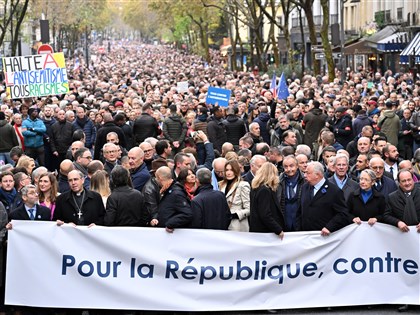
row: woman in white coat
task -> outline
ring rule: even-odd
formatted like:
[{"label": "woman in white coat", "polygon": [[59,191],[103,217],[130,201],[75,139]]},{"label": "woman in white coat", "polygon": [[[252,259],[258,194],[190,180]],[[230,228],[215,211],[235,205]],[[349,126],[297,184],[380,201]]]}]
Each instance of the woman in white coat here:
[{"label": "woman in white coat", "polygon": [[242,180],[241,176],[239,163],[235,160],[226,161],[224,172],[224,180],[219,183],[219,190],[225,194],[232,216],[231,222],[228,230],[247,232],[249,231],[249,224],[248,219],[250,215],[250,186],[248,182]]}]

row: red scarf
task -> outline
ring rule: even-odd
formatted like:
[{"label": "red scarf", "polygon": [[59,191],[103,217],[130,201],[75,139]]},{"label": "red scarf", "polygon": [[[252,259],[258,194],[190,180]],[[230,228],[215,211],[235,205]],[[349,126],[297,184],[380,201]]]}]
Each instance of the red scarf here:
[{"label": "red scarf", "polygon": [[14,128],[17,135],[19,137],[22,149],[23,150],[25,150],[24,141],[23,135],[21,133],[19,129],[20,126],[21,128],[21,123],[20,125],[14,124]]},{"label": "red scarf", "polygon": [[192,185],[186,183],[184,186],[185,189],[189,198],[192,200],[194,197],[194,191],[195,185],[190,186]]}]

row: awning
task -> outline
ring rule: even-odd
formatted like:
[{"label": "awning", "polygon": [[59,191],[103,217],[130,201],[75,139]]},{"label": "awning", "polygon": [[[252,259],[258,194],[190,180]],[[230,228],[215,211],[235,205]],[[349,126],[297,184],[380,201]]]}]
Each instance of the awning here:
[{"label": "awning", "polygon": [[377,49],[378,51],[387,52],[400,52],[406,47],[408,40],[408,34],[405,32],[398,32],[383,39],[379,41],[378,40]]},{"label": "awning", "polygon": [[352,43],[344,47],[344,54],[347,55],[356,55],[371,54],[372,52],[372,50],[371,49],[366,47],[365,44],[365,40],[361,40],[354,43]]},{"label": "awning", "polygon": [[408,64],[410,56],[414,56],[414,60],[415,64],[420,64],[420,32],[416,34],[412,40],[402,52],[401,51],[400,58],[400,63],[404,64]]},{"label": "awning", "polygon": [[365,39],[365,46],[368,47],[375,48],[376,50],[378,42],[396,33],[398,29],[398,27],[394,25],[388,25],[383,29],[369,37]]}]

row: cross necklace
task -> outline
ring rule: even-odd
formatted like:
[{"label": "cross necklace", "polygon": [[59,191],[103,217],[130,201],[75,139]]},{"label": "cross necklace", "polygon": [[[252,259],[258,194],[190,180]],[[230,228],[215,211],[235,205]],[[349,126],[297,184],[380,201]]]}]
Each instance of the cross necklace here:
[{"label": "cross necklace", "polygon": [[73,198],[76,208],[79,221],[80,220],[82,215],[83,215],[82,211],[81,211],[82,209],[85,197],[85,190],[83,190],[82,197],[81,201],[80,206],[79,206],[77,201],[73,193]]}]

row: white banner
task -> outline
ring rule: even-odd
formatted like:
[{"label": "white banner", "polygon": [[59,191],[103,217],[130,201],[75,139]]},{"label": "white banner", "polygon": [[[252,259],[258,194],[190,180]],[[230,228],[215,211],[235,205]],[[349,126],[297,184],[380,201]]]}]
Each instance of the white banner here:
[{"label": "white banner", "polygon": [[6,304],[47,307],[196,311],[245,310],[297,308],[373,304],[419,304],[419,235],[413,226],[408,233],[402,233],[395,227],[379,224],[371,227],[365,223],[359,226],[353,224],[327,237],[320,236],[319,232],[303,233],[286,233],[283,242],[273,234],[264,234],[223,231],[180,229],[169,235],[164,229],[152,228],[122,228],[57,226],[52,222],[13,221],[13,230],[9,232],[6,287]]}]

